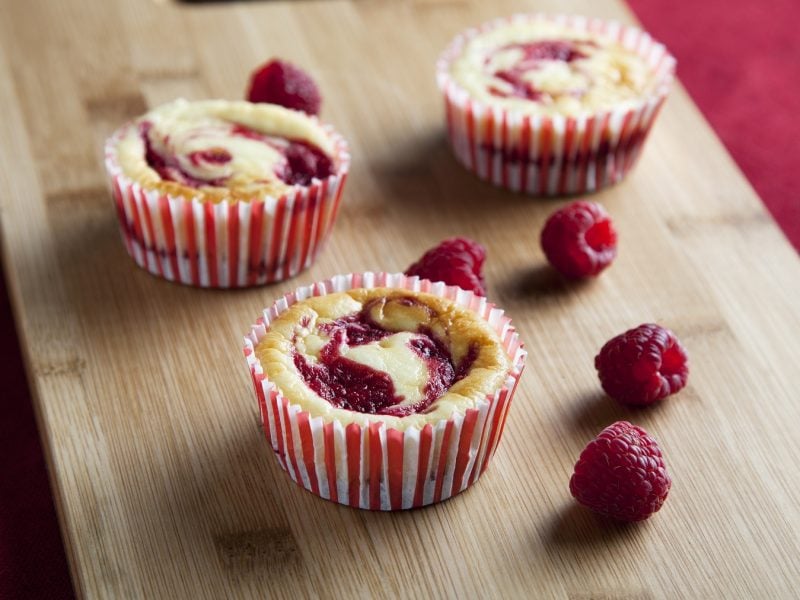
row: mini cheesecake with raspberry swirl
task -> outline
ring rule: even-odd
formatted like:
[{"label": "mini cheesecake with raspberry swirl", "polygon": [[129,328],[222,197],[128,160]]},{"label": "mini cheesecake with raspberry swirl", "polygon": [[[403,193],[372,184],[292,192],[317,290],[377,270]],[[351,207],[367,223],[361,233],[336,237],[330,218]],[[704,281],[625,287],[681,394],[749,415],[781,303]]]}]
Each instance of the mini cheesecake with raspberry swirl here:
[{"label": "mini cheesecake with raspberry swirl", "polygon": [[180,99],[154,109],[131,124],[121,136],[117,146],[117,157],[123,173],[146,189],[156,189],[168,194],[217,202],[225,200],[250,200],[267,196],[278,197],[299,186],[306,186],[315,180],[323,180],[336,172],[337,166],[335,145],[329,133],[316,120],[300,112],[269,104],[255,104],[243,101],[212,100],[191,102]]},{"label": "mini cheesecake with raspberry swirl", "polygon": [[291,403],[299,405],[313,417],[321,416],[345,424],[379,422],[398,429],[424,425],[448,418],[455,412],[470,409],[502,387],[512,365],[498,336],[488,323],[469,310],[448,300],[428,294],[387,288],[353,290],[306,299],[295,304],[270,323],[270,328],[254,350],[265,374]]},{"label": "mini cheesecake with raspberry swirl", "polygon": [[575,28],[549,19],[526,17],[512,20],[478,33],[469,39],[451,65],[450,75],[473,98],[489,106],[498,106],[521,114],[577,116],[634,105],[655,88],[656,78],[643,56],[606,35]]}]

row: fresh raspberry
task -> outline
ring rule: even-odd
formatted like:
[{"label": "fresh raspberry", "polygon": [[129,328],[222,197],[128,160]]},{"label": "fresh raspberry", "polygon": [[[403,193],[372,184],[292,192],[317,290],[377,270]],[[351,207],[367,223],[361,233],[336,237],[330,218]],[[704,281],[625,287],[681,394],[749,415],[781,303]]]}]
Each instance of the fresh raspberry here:
[{"label": "fresh raspberry", "polygon": [[606,343],[595,358],[595,365],[603,388],[607,394],[622,404],[643,406],[651,404],[682,389],[686,384],[688,376],[688,360],[686,351],[671,331],[655,324],[643,324],[613,338]]},{"label": "fresh raspberry", "polygon": [[454,285],[482,296],[486,295],[485,283],[482,270],[486,254],[484,247],[478,243],[468,238],[452,238],[443,241],[437,246],[429,250],[416,262],[405,271],[406,275],[416,276],[433,281],[442,281],[449,285]]},{"label": "fresh raspberry", "polygon": [[597,275],[611,263],[616,256],[617,235],[610,217],[599,204],[585,201],[576,201],[553,213],[548,219],[541,233],[541,246],[550,264],[565,276],[571,278],[581,278]]},{"label": "fresh raspberry", "polygon": [[660,449],[656,441],[644,430],[625,421],[619,421],[607,427],[582,451],[570,480],[570,491],[579,503],[602,515],[623,521],[639,521],[647,518],[660,509],[668,494],[671,484]]},{"label": "fresh raspberry", "polygon": [[252,102],[271,103],[298,110],[314,115],[319,114],[321,103],[321,96],[317,86],[313,79],[304,71],[290,63],[277,59],[272,59],[252,74],[247,99]]}]

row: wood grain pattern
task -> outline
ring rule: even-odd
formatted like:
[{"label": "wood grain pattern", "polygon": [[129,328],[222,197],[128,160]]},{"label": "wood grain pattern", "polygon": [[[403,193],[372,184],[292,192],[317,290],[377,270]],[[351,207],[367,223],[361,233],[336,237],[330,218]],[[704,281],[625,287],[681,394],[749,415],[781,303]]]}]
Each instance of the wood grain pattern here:
[{"label": "wood grain pattern", "polygon": [[[682,89],[675,89],[631,178],[597,196],[613,214],[621,234],[620,255],[613,268],[592,284],[567,286],[546,270],[536,236],[545,218],[561,201],[531,200],[481,184],[457,165],[445,144],[440,101],[433,80],[433,59],[457,31],[491,17],[522,10],[556,10],[631,19],[617,1],[327,1],[201,4],[125,0],[56,2],[3,0],[0,24],[0,204],[4,258],[76,588],[86,597],[513,596],[568,598],[792,597],[800,584],[800,481],[799,404],[800,262]],[[499,452],[480,484],[445,504],[409,513],[377,514],[340,507],[301,491],[281,472],[261,434],[239,339],[264,305],[286,290],[342,271],[403,269],[426,247],[453,233],[474,236],[489,249],[488,280],[492,298],[512,315],[531,352]],[[181,287],[149,276],[125,256],[103,181],[100,143],[117,125],[152,105],[177,97],[241,97],[251,68],[270,55],[288,56],[312,71],[325,92],[324,116],[349,138],[354,159],[339,221],[319,263],[290,282],[243,292],[209,292]],[[639,423],[661,440],[675,484],[658,516],[633,528],[608,525],[575,506],[566,488],[571,469],[586,440],[620,417]],[[692,359],[691,383],[681,394],[650,411],[619,409],[600,393],[591,359],[607,337],[651,319],[671,326],[687,345]]]}]

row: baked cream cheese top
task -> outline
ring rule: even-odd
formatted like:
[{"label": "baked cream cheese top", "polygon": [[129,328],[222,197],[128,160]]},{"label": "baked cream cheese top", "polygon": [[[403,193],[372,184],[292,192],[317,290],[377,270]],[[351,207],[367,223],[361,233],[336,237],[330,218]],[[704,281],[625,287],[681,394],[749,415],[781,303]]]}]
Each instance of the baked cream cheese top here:
[{"label": "baked cream cheese top", "polygon": [[450,72],[453,79],[475,99],[488,106],[497,106],[526,115],[556,115],[576,116],[617,108],[630,108],[655,88],[655,76],[643,57],[610,38],[543,19],[515,19],[508,23],[475,35],[465,43],[460,55],[452,62]]},{"label": "baked cream cheese top", "polygon": [[511,362],[494,330],[472,311],[433,295],[387,288],[359,289],[312,298],[296,303],[271,323],[268,331],[255,350],[265,374],[291,403],[299,405],[313,417],[319,416],[345,424],[379,422],[400,430],[413,426],[419,427],[450,417],[454,412],[476,407],[480,401],[501,388],[511,367]]},{"label": "baked cream cheese top", "polygon": [[314,178],[323,179],[335,171],[333,141],[318,122],[301,113],[270,104],[255,104],[243,101],[212,100],[192,102],[180,99],[154,109],[138,119],[124,132],[117,146],[117,159],[123,172],[146,189],[156,189],[168,193],[217,201],[228,199],[247,200],[268,195],[278,197],[296,185],[308,185]]}]

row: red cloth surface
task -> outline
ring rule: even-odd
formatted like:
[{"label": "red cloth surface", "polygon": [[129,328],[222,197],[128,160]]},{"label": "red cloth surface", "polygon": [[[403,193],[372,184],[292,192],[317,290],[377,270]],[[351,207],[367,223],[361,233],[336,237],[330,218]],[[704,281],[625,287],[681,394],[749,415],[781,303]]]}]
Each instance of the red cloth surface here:
[{"label": "red cloth surface", "polygon": [[[628,0],[646,29],[669,47],[679,60],[678,75],[794,245],[800,248],[800,194],[792,176],[800,171],[800,152],[795,148],[800,135],[800,38],[796,33],[796,24],[800,22],[800,3],[795,0],[773,0],[767,3],[758,0],[685,2],[669,0]],[[0,598],[69,598],[73,595],[46,471],[5,288],[0,279],[0,380],[4,383],[0,398],[0,551]]]},{"label": "red cloth surface", "polygon": [[736,0],[673,1],[667,0],[627,0],[644,28],[666,45],[678,60],[678,76],[795,248],[800,250],[800,185],[794,181],[794,174],[800,174],[800,63],[800,2],[796,0]]},{"label": "red cloth surface", "polygon": [[74,597],[41,447],[5,285],[5,279],[0,276],[0,379],[3,383],[0,393],[0,501],[0,599],[33,598],[70,598]]}]

